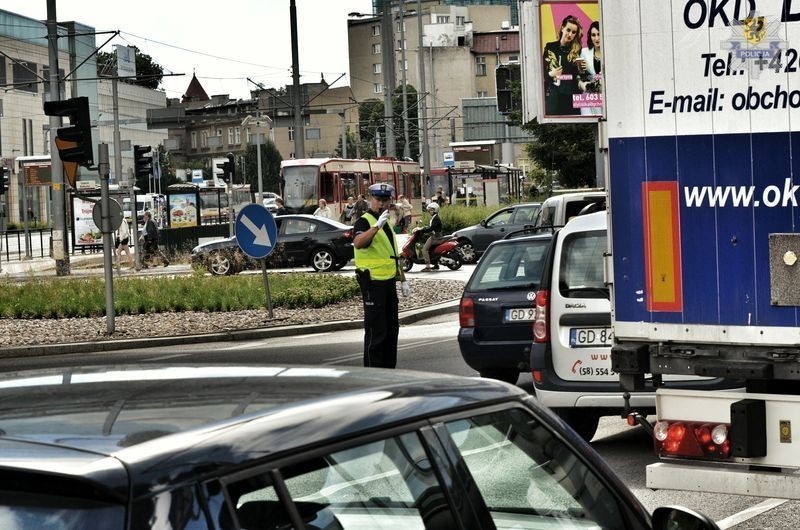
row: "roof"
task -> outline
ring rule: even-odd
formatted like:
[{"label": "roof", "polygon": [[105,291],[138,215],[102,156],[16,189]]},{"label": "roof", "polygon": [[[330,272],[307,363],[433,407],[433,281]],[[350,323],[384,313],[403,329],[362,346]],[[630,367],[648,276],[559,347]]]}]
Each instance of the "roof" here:
[{"label": "roof", "polygon": [[[116,495],[127,496],[128,475],[136,497],[157,486],[211,470],[225,472],[241,464],[273,455],[299,452],[320,443],[432,415],[479,402],[518,399],[526,395],[522,390],[485,380],[419,372],[350,367],[187,365],[144,364],[61,368],[0,374],[0,470],[12,468],[59,474],[109,485]],[[348,421],[331,421],[346,416]]]},{"label": "roof", "polygon": [[194,101],[208,101],[210,99],[194,73],[193,76],[182,99],[182,103]]},{"label": "roof", "polygon": [[472,52],[478,54],[503,53],[520,53],[520,45],[519,32],[515,31],[495,31],[497,32],[473,33],[473,37]]}]

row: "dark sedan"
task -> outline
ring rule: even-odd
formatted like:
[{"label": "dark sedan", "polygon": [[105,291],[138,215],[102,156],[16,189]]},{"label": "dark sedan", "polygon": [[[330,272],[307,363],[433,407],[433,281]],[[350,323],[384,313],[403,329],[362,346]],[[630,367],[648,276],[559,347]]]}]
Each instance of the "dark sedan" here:
[{"label": "dark sedan", "polygon": [[491,243],[504,237],[511,232],[521,229],[527,225],[532,225],[540,208],[540,203],[524,203],[509,206],[496,211],[485,219],[481,220],[479,224],[461,229],[452,234],[460,240],[462,253],[465,263],[474,263],[485,251]]},{"label": "dark sedan", "polygon": [[[324,218],[298,214],[275,217],[278,233],[278,239],[274,249],[267,257],[267,266],[271,268],[286,267],[311,266],[317,271],[325,272],[338,270],[345,266],[353,257],[352,227],[335,221]],[[258,261],[250,258],[239,248],[236,237],[213,241],[199,245],[192,250],[192,261],[193,265],[205,268],[213,274],[220,275],[233,274],[242,270],[258,268]]]},{"label": "dark sedan", "polygon": [[652,517],[598,455],[564,424],[521,389],[493,381],[404,371],[332,367],[168,365],[151,364],[51,369],[0,374],[0,527],[21,530],[101,528],[105,530],[401,529],[466,529],[601,528],[616,529],[717,528],[710,520],[678,508],[658,508]]},{"label": "dark sedan", "polygon": [[515,384],[520,372],[530,372],[530,354],[533,338],[532,330],[535,308],[535,300],[547,254],[553,235],[549,234],[521,237],[514,237],[512,232],[512,238],[495,242],[490,245],[465,286],[460,305],[460,328],[458,338],[461,354],[467,364],[484,376]]}]

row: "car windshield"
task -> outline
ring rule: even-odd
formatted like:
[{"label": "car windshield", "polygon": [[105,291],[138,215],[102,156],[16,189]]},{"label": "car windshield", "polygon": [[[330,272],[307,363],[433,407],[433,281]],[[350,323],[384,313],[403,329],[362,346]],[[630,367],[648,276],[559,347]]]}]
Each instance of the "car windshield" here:
[{"label": "car windshield", "polygon": [[603,255],[606,250],[606,241],[607,237],[605,230],[572,234],[565,238],[561,252],[561,265],[559,287],[562,296],[573,298],[591,298],[608,297],[608,287],[604,284],[603,271]]},{"label": "car windshield", "polygon": [[507,244],[490,246],[480,261],[467,286],[467,290],[535,289],[539,286],[546,252],[551,242],[551,238],[538,238]]}]

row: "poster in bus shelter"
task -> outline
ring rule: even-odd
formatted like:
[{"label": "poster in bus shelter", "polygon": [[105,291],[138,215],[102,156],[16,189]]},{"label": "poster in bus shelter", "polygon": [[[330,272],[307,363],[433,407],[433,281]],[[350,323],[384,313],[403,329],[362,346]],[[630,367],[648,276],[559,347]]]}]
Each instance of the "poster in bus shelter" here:
[{"label": "poster in bus shelter", "polygon": [[191,192],[189,193],[171,193],[169,197],[169,226],[172,228],[177,228],[194,226],[198,226],[198,211],[196,203],[196,193]]},{"label": "poster in bus shelter", "polygon": [[75,247],[98,245],[102,245],[102,234],[99,228],[95,224],[93,220],[92,213],[95,203],[73,195],[72,209],[73,217],[73,235]]},{"label": "poster in bus shelter", "polygon": [[597,1],[583,2],[569,2],[557,0],[542,0],[523,3],[522,23],[523,71],[523,104],[526,121],[535,118],[541,123],[555,123],[595,121],[603,115],[602,47],[599,8]]}]

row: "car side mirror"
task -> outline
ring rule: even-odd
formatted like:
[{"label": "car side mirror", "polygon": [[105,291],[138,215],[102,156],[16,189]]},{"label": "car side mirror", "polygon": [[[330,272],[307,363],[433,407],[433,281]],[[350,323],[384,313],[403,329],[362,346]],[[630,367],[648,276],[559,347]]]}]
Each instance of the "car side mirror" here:
[{"label": "car side mirror", "polygon": [[481,220],[479,224],[481,225],[479,226],[486,227],[487,223],[488,222],[484,219],[482,220]]},{"label": "car side mirror", "polygon": [[682,507],[674,506],[659,507],[655,509],[652,516],[652,525],[654,530],[676,530],[680,529],[703,530],[720,530],[714,521],[705,515]]}]

